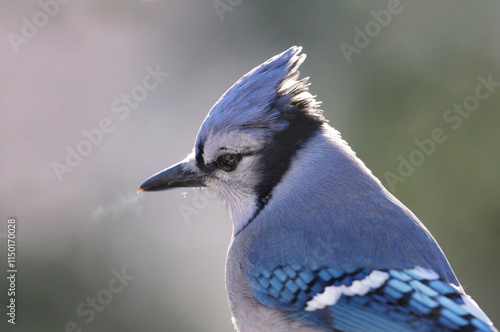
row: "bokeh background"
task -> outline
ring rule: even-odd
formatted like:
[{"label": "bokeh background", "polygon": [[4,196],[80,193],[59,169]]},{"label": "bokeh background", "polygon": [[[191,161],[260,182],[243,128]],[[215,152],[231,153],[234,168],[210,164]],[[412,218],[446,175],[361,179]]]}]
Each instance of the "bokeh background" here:
[{"label": "bokeh background", "polygon": [[[481,76],[500,83],[500,3],[493,1],[402,1],[388,23],[377,31],[371,11],[387,10],[395,1],[156,1],[118,0],[54,2],[43,1],[2,1],[0,5],[0,185],[0,290],[2,331],[71,331],[77,327],[83,331],[233,331],[224,288],[224,262],[232,226],[220,203],[190,189],[135,195],[136,188],[145,178],[183,158],[191,151],[199,125],[219,96],[247,71],[293,45],[302,45],[309,56],[301,68],[301,76],[311,76],[311,92],[317,95],[332,126],[337,127],[359,156],[387,187],[386,172],[398,174],[399,158],[407,158],[417,147],[414,141],[429,138],[435,128],[443,129],[448,139],[391,191],[422,220],[440,243],[464,287],[498,326],[500,322],[498,302],[500,295],[500,86],[495,89],[455,130],[442,118],[446,111],[475,93]],[[7,218],[17,218],[17,325],[6,324]],[[355,45],[356,27],[364,31],[367,26],[372,29],[369,43],[347,59],[339,45]],[[88,154],[58,178],[53,163],[65,164],[68,151],[80,147]],[[83,132],[97,129],[104,118],[113,129],[89,147]],[[154,90],[140,90],[149,68],[165,73]],[[128,275],[125,287],[114,294],[109,290],[117,272]],[[125,111],[122,96],[133,93],[141,100]],[[86,301],[96,298],[106,304],[93,309]]]}]

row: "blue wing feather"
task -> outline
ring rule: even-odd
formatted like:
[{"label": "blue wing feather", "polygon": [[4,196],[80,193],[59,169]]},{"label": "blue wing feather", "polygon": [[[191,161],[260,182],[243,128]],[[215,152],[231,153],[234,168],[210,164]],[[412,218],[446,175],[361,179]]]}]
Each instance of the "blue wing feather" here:
[{"label": "blue wing feather", "polygon": [[[345,272],[339,269],[327,268],[312,269],[297,265],[295,266],[281,266],[271,269],[255,266],[250,276],[257,300],[263,305],[283,310],[291,318],[310,326],[346,331],[478,331],[483,332],[496,331],[487,318],[468,307],[464,300],[465,295],[460,289],[441,279],[433,271],[419,268],[400,270],[396,269],[377,271],[388,277],[365,291],[361,294],[348,290],[356,282],[369,284],[368,278],[374,269],[351,269]],[[344,291],[337,300],[331,300],[332,305],[316,297],[332,287],[337,291]]]}]

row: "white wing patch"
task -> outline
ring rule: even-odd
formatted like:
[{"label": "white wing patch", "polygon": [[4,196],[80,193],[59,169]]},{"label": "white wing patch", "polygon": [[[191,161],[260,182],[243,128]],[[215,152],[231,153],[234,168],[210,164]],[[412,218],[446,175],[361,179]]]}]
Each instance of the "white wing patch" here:
[{"label": "white wing patch", "polygon": [[413,269],[409,270],[411,272],[421,277],[426,280],[434,280],[439,279],[439,276],[435,271],[417,266]]},{"label": "white wing patch", "polygon": [[[329,286],[325,288],[323,292],[318,294],[308,301],[305,310],[310,311],[320,310],[330,306],[335,305],[342,295],[349,296],[365,296],[370,290],[379,288],[387,282],[391,277],[388,272],[374,270],[363,279],[354,281],[350,286],[343,285],[337,286]],[[462,294],[461,296],[464,302],[460,307],[464,310],[490,327],[492,326],[492,322],[479,307],[474,300],[464,293],[461,288],[452,284],[448,284],[452,287],[456,289],[458,293]],[[439,279],[439,275],[435,271],[417,266],[414,268],[406,271],[425,280],[435,280]]]},{"label": "white wing patch", "polygon": [[329,306],[335,305],[336,303],[342,295],[351,296],[359,295],[360,296],[366,295],[371,289],[375,289],[383,285],[390,277],[388,273],[382,271],[374,270],[363,279],[354,281],[350,286],[343,285],[337,286],[329,286],[325,288],[323,292],[314,296],[314,298],[307,302],[306,311],[313,311],[322,309]]}]

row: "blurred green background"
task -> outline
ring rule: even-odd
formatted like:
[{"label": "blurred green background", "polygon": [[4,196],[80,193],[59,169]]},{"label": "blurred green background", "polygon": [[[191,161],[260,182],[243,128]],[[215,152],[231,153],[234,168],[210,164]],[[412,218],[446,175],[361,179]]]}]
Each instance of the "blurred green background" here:
[{"label": "blurred green background", "polygon": [[[414,1],[397,4],[393,1],[115,1],[4,1],[0,4],[0,113],[0,268],[4,277],[7,269],[7,218],[17,217],[17,325],[6,324],[7,281],[0,278],[0,331],[70,331],[77,326],[83,331],[233,331],[224,288],[224,262],[232,226],[220,203],[190,189],[138,195],[134,192],[143,179],[183,158],[191,151],[198,129],[207,112],[224,91],[249,70],[293,45],[302,45],[308,57],[301,69],[301,76],[310,76],[311,87],[332,125],[338,130],[377,177],[389,188],[385,172],[397,174],[401,158],[408,159],[418,148],[414,141],[430,138],[434,129],[441,128],[447,138],[413,170],[390,190],[420,218],[440,243],[465,289],[499,326],[500,270],[500,87],[490,87],[493,91],[454,129],[443,117],[451,107],[472,101],[481,76],[500,83],[500,3],[493,1]],[[58,177],[53,167],[64,163],[69,150],[78,148],[88,154]],[[114,130],[94,137],[95,144],[89,145],[83,131],[94,133],[105,118]],[[141,88],[149,69],[165,73],[150,91]],[[340,46],[348,44],[358,50],[346,57]],[[128,106],[121,98],[128,93],[137,96]],[[128,280],[117,281],[116,274],[126,273]],[[389,19],[380,11],[393,12]],[[96,308],[88,303],[97,297]],[[370,35],[356,37],[360,30]]]}]

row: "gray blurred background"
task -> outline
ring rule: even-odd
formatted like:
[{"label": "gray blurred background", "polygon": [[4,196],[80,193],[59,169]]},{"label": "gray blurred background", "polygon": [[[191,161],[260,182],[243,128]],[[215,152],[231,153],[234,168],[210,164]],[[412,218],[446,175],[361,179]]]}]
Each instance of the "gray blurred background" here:
[{"label": "gray blurred background", "polygon": [[[294,45],[302,45],[308,56],[300,75],[311,77],[311,92],[317,95],[331,124],[340,131],[358,155],[382,182],[421,219],[440,243],[465,289],[498,326],[500,322],[500,240],[500,87],[496,87],[471,110],[446,122],[444,117],[455,104],[471,103],[481,77],[500,83],[500,3],[493,1],[416,1],[393,5],[394,1],[172,1],[73,1],[66,3],[44,0],[40,1],[2,1],[0,7],[1,46],[0,51],[0,267],[1,331],[30,331],[233,331],[224,288],[224,262],[232,226],[220,203],[190,189],[135,195],[136,188],[145,178],[183,158],[191,151],[199,126],[215,101],[241,76],[270,57]],[[17,325],[6,324],[7,218],[17,218]],[[439,127],[448,138],[420,161],[416,140],[426,140]],[[387,171],[397,175],[401,158],[408,160],[411,154],[418,166],[391,187],[386,179]],[[147,78],[149,91],[142,86],[148,71],[160,70],[159,82]],[[340,45],[362,46],[346,57]],[[86,155],[79,160],[66,155],[79,149]],[[390,18],[378,15],[383,25],[374,20],[378,13],[393,11]],[[368,28],[369,42],[355,34]],[[106,133],[95,133],[103,122]],[[134,95],[128,106],[122,98]],[[84,134],[94,133],[92,144]],[[126,274],[120,283],[115,274]],[[95,308],[88,303],[97,297]]]}]

